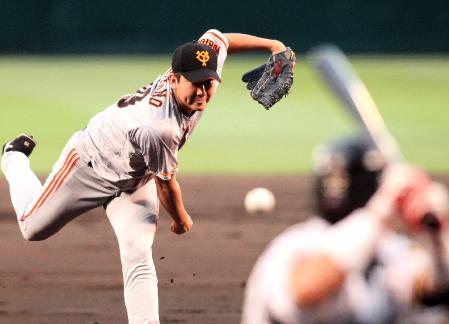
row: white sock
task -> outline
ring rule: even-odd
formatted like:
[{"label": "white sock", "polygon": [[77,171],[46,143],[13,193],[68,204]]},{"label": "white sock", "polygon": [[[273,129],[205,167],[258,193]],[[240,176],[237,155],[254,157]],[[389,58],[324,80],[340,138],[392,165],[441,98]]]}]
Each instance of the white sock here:
[{"label": "white sock", "polygon": [[40,181],[31,169],[29,160],[27,156],[20,152],[11,151],[4,154],[1,161],[1,167],[9,184],[12,204],[17,215],[18,219],[20,219],[42,191],[42,185]]}]

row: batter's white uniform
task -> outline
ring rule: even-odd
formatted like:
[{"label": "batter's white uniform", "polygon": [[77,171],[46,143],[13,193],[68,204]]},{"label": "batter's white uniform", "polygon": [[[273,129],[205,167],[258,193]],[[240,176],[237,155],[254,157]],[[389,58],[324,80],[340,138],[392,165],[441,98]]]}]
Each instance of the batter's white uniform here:
[{"label": "batter's white uniform", "polygon": [[[11,198],[17,215],[22,233],[27,240],[43,240],[54,234],[72,219],[93,208],[105,206],[107,215],[114,229],[119,243],[124,281],[125,302],[130,323],[159,323],[157,281],[151,250],[159,212],[158,201],[154,176],[167,180],[178,170],[177,152],[191,135],[203,112],[196,112],[189,118],[181,113],[168,81],[170,69],[152,83],[138,90],[135,94],[126,96],[91,119],[87,127],[72,136],[43,186],[32,171],[27,156],[18,152],[6,152],[2,159],[2,168],[10,185]],[[216,30],[209,30],[197,41],[212,48],[218,53],[217,72],[220,76],[227,54],[228,42],[224,35]]]},{"label": "batter's white uniform", "polygon": [[257,261],[251,273],[246,286],[242,318],[242,324],[267,324],[280,323],[284,324],[315,323],[398,323],[398,319],[402,312],[409,307],[411,302],[414,276],[417,272],[422,270],[424,266],[421,258],[409,258],[414,253],[412,243],[406,238],[390,231],[385,232],[379,240],[380,244],[371,263],[366,265],[365,271],[349,273],[342,288],[337,294],[321,305],[307,310],[298,308],[289,292],[289,280],[294,262],[313,254],[320,250],[328,235],[331,226],[321,218],[315,217],[308,221],[292,226],[272,241]]}]

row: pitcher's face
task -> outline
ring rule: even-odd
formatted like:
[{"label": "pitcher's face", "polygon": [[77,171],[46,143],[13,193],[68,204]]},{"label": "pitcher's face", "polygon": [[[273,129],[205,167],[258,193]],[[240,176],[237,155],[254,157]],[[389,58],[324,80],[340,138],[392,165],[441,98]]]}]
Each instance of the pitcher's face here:
[{"label": "pitcher's face", "polygon": [[190,114],[196,111],[204,111],[206,108],[209,101],[215,92],[214,81],[212,78],[198,83],[193,83],[180,74],[179,81],[174,74],[172,75],[170,80],[173,91],[181,110],[186,114]]}]

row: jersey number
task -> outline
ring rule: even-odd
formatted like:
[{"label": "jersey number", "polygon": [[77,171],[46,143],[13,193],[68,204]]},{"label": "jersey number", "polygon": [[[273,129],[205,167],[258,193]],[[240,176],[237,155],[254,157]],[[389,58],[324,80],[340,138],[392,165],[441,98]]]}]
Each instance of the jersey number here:
[{"label": "jersey number", "polygon": [[[130,105],[134,105],[137,102],[139,102],[143,100],[151,91],[151,84],[149,88],[145,87],[142,88],[136,91],[136,94],[128,96],[126,96],[122,98],[118,101],[117,106],[120,108],[124,108]],[[149,101],[150,104],[155,107],[161,107],[163,103],[163,101],[162,100],[157,98],[158,97],[163,97],[167,94],[165,89],[162,91],[155,91],[150,98]]]}]

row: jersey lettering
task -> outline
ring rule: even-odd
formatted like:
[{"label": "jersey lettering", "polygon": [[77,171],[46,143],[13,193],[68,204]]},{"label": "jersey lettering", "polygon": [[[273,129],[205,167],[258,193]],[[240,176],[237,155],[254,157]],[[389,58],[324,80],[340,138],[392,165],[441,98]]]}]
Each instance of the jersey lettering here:
[{"label": "jersey lettering", "polygon": [[163,103],[163,101],[154,97],[153,95],[151,98],[150,96],[149,102],[152,106],[157,107],[161,107]]},{"label": "jersey lettering", "polygon": [[[151,85],[147,88],[146,86],[138,89],[134,95],[128,95],[123,97],[119,100],[117,104],[118,108],[124,108],[130,105],[134,105],[137,101],[138,102],[142,101],[151,91],[152,89]],[[157,107],[161,107],[164,101],[163,98],[156,98],[159,97],[165,97],[168,91],[165,89],[167,78],[161,80],[157,87],[151,96],[148,101],[151,106]]]},{"label": "jersey lettering", "polygon": [[[149,101],[150,104],[156,107],[161,107],[163,103],[163,98],[166,97],[167,92],[166,88],[167,78],[163,78],[156,88],[154,92],[150,98]],[[162,97],[160,99],[156,98],[158,97]]]},{"label": "jersey lettering", "polygon": [[220,49],[220,46],[213,41],[209,39],[203,38],[198,41],[198,43],[205,45],[211,48],[216,52],[219,53]]}]

